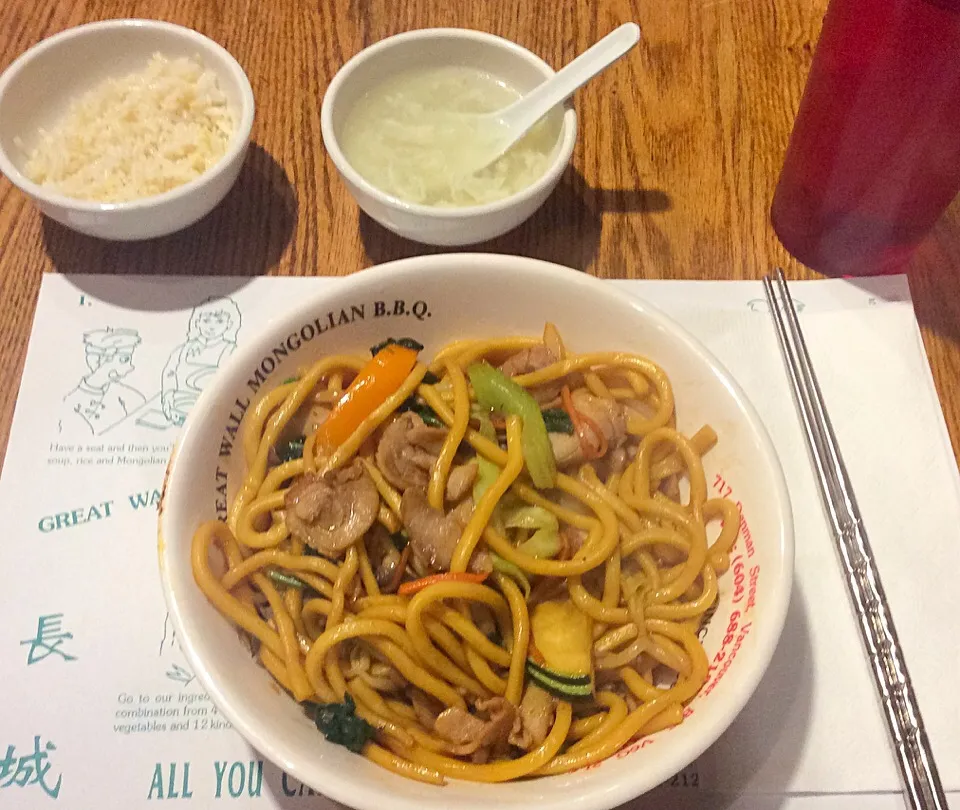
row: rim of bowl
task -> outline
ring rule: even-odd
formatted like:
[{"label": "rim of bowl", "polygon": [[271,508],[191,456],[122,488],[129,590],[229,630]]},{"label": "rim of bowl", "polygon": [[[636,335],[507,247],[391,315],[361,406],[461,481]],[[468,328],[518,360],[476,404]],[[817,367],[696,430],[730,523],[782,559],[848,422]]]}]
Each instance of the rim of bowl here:
[{"label": "rim of bowl", "polygon": [[83,212],[123,212],[149,208],[159,204],[183,198],[205,185],[248,146],[255,113],[255,102],[249,79],[236,58],[220,44],[196,30],[165,21],[135,18],[124,18],[88,23],[74,26],[42,40],[17,57],[0,76],[0,111],[7,88],[25,66],[48,51],[67,45],[71,40],[105,30],[131,27],[160,29],[193,41],[220,58],[239,85],[241,101],[237,125],[226,150],[219,160],[198,177],[163,193],[128,201],[110,203],[79,199],[52,191],[30,180],[14,164],[0,143],[0,171],[27,194],[46,203]]},{"label": "rim of bowl", "polygon": [[382,39],[356,53],[337,72],[326,89],[321,107],[321,132],[323,143],[338,171],[352,183],[383,204],[402,210],[407,213],[443,220],[457,220],[504,210],[539,193],[557,179],[569,163],[577,139],[577,115],[569,101],[565,103],[557,154],[543,174],[530,185],[505,198],[484,204],[451,208],[439,207],[410,202],[383,191],[371,183],[356,170],[345,156],[334,133],[332,107],[342,86],[359,65],[376,58],[382,52],[409,40],[449,38],[454,39],[470,39],[485,43],[522,57],[543,73],[545,80],[557,74],[552,67],[536,54],[511,40],[479,30],[459,28],[424,28],[405,32]]},{"label": "rim of bowl", "polygon": [[[771,473],[769,483],[780,530],[771,540],[782,550],[774,575],[780,587],[773,591],[754,662],[702,738],[685,752],[680,765],[675,754],[669,767],[653,768],[653,776],[640,779],[624,777],[600,790],[571,787],[567,798],[545,799],[540,803],[547,810],[562,810],[574,800],[580,810],[607,810],[645,794],[714,745],[737,718],[767,672],[782,635],[792,594],[795,563],[795,534],[792,508],[783,468],[766,425],[740,385],[708,347],[657,306],[638,296],[630,297],[638,317],[648,317],[712,371],[733,396],[758,442],[758,447]],[[216,382],[202,391],[185,423],[167,466],[158,519],[159,568],[163,594],[184,652],[207,693],[242,737],[301,783],[317,787],[309,772],[318,770],[324,775],[323,795],[352,807],[371,809],[387,797],[401,810],[423,810],[423,801],[390,794],[389,787],[368,785],[363,788],[364,796],[358,802],[356,777],[328,768],[305,765],[302,754],[244,708],[226,698],[222,689],[209,675],[192,633],[184,628],[181,606],[169,579],[167,561],[171,548],[167,526],[172,517],[168,498],[182,467],[189,464],[189,449],[214,405],[217,387]],[[362,287],[377,289],[381,280],[416,279],[420,272],[455,261],[462,265],[498,265],[504,270],[521,262],[524,272],[541,276],[546,284],[562,275],[575,295],[577,287],[591,289],[613,299],[622,295],[598,278],[586,276],[547,261],[518,256],[480,253],[448,253],[413,257],[385,263],[350,277]],[[226,379],[225,369],[247,365],[257,354],[261,339],[279,327],[276,317],[263,325],[255,336],[229,358],[220,378]],[[318,302],[343,293],[329,289],[290,308],[282,318],[292,321],[316,311]],[[489,801],[482,797],[463,805],[466,810],[486,810]],[[435,806],[444,806],[440,797]]]}]

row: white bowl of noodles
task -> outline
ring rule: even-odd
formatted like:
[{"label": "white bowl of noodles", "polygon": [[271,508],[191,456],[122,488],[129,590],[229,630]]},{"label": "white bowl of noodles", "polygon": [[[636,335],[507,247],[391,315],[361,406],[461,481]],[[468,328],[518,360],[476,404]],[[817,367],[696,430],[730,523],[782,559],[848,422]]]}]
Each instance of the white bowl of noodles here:
[{"label": "white bowl of noodles", "polygon": [[[336,800],[357,808],[612,808],[651,789],[694,761],[730,725],[754,691],[776,648],[790,596],[793,565],[792,517],[782,471],[764,427],[742,391],[709,351],[656,309],[588,276],[522,257],[465,254],[413,258],[355,275],[272,320],[259,335],[240,346],[194,406],[170,464],[161,505],[159,552],[165,594],[183,651],[216,705],[249,743],[293,777]],[[493,574],[483,582],[430,584],[411,597],[367,598],[390,552],[372,541],[379,521],[397,521],[381,488],[388,475],[376,485],[376,511],[351,502],[385,461],[376,452],[396,414],[362,438],[390,407],[376,403],[405,400],[416,387],[405,369],[389,386],[383,373],[363,411],[299,428],[312,436],[300,461],[281,462],[270,433],[262,444],[257,412],[278,428],[298,391],[333,404],[339,399],[328,368],[316,390],[307,370],[345,354],[343,383],[371,359],[370,347],[390,337],[418,340],[423,364],[454,341],[523,337],[508,351],[485,355],[471,342],[444,354],[456,368],[484,355],[496,366],[506,355],[538,343],[546,323],[554,324],[564,344],[546,340],[551,362],[539,377],[517,378],[544,401],[555,393],[531,384],[556,382],[572,391],[539,406],[572,407],[574,451],[587,457],[608,450],[594,465],[602,476],[623,466],[609,455],[617,445],[640,447],[623,476],[601,497],[597,480],[561,463],[567,478],[552,479],[567,495],[533,485],[533,451],[519,435],[519,420],[506,417],[507,452],[469,433],[458,449],[457,465],[480,450],[493,476],[464,513],[451,562],[425,555],[412,501],[438,468],[435,459],[423,463],[424,477],[401,484],[408,541],[405,582],[418,580],[439,564],[483,574],[492,549],[524,564],[523,548],[535,559],[531,598]],[[323,738],[313,716],[287,690],[326,705],[337,695],[338,668],[361,714],[380,729],[358,755]],[[531,532],[506,525],[539,491],[559,517],[563,545],[533,551]],[[457,625],[456,598],[471,599],[508,597],[490,648]],[[280,488],[303,478],[302,465],[348,468],[359,453],[354,471],[312,480],[315,485],[355,487],[304,511]],[[591,632],[569,631],[563,642],[586,652],[589,673],[557,663],[554,635],[543,622],[545,602]],[[557,692],[539,734],[527,713],[518,722],[511,700],[526,696],[532,682]],[[698,453],[710,425],[719,439],[687,476],[667,480],[683,439],[670,440],[672,423]],[[443,421],[465,410],[456,405],[457,374],[441,362],[429,404]],[[448,718],[465,709],[491,736],[477,765],[471,741],[435,715]],[[471,522],[515,475],[516,486],[480,535]],[[312,535],[303,520],[348,501],[356,507]],[[608,396],[627,419],[605,423],[596,404]],[[520,623],[524,608],[532,618],[534,644],[524,656]],[[410,708],[412,677],[438,698]],[[730,542],[717,520],[724,513],[740,534],[729,551],[710,544]],[[486,635],[495,613],[480,609],[465,620]],[[429,657],[421,636],[432,639],[460,675]],[[435,484],[447,520],[460,496]],[[370,760],[429,778],[447,774],[443,785],[414,780]],[[302,538],[334,559],[298,555]],[[568,522],[580,520],[587,531],[578,549]],[[360,531],[361,535],[344,548],[330,533]],[[266,454],[273,444],[270,472],[246,461]],[[270,588],[284,605],[272,613],[262,605]],[[243,551],[223,524],[232,510]],[[566,578],[599,558],[598,573]],[[623,427],[657,439],[623,439]],[[255,642],[232,621],[244,622],[260,636]],[[645,642],[637,645],[634,621],[643,621]],[[499,712],[513,712],[509,740],[503,722]],[[228,566],[220,549],[229,546],[238,551]],[[609,568],[612,585],[605,603],[602,582]],[[366,556],[371,571],[348,574]],[[611,548],[624,551],[617,577]],[[489,396],[474,376],[473,397]],[[569,458],[551,435],[554,457]],[[696,504],[662,506],[677,496]],[[695,567],[690,587],[678,583]]]}]

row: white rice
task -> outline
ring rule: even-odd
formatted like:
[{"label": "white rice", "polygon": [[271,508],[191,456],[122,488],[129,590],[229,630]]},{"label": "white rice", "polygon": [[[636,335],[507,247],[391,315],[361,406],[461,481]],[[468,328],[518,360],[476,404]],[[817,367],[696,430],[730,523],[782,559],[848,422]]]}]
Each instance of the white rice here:
[{"label": "white rice", "polygon": [[49,131],[42,130],[25,167],[25,173],[32,181],[70,197],[106,202],[122,202],[163,193],[201,175],[222,157],[237,123],[215,75],[191,57],[167,58],[158,52],[143,71],[106,80],[73,102],[64,117]]}]

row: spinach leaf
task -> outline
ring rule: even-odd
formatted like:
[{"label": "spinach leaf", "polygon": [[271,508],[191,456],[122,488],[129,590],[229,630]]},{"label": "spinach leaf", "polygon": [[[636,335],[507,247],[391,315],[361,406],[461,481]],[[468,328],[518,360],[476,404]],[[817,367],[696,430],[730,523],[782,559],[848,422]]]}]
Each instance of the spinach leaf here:
[{"label": "spinach leaf", "polygon": [[403,337],[399,339],[389,338],[371,347],[371,355],[374,356],[387,346],[395,344],[419,352],[425,349],[423,345],[414,339],[407,337]]},{"label": "spinach leaf", "polygon": [[550,408],[541,412],[548,432],[559,433],[570,435],[574,434],[574,426],[569,416],[565,410],[561,408]]},{"label": "spinach leaf", "polygon": [[305,438],[306,437],[300,436],[285,443],[276,446],[276,453],[282,464],[283,463],[302,458]]},{"label": "spinach leaf", "polygon": [[314,710],[314,721],[317,727],[324,735],[327,740],[336,744],[342,745],[354,753],[360,753],[365,745],[374,735],[374,728],[362,718],[356,715],[356,707],[353,698],[348,693],[343,703],[316,704]]}]

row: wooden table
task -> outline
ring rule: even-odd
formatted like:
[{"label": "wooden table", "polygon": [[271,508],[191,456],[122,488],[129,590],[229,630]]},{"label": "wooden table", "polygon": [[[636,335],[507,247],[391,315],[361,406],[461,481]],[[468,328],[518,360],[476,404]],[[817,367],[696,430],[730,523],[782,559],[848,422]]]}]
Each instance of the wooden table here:
[{"label": "wooden table", "polygon": [[[249,74],[258,106],[251,152],[235,189],[209,217],[183,233],[144,244],[114,244],[83,237],[41,218],[34,206],[5,180],[0,181],[0,372],[0,453],[5,450],[41,273],[347,274],[380,262],[429,251],[388,233],[359,212],[322,148],[319,113],[323,91],[339,66],[359,49],[391,34],[417,27],[452,26],[483,29],[517,41],[559,67],[620,23],[635,19],[644,32],[636,51],[576,96],[580,133],[571,168],[547,204],[522,227],[480,249],[545,258],[604,277],[758,279],[779,263],[791,278],[815,277],[782,249],[767,221],[770,202],[827,0],[676,0],[647,2],[566,0],[562,3],[526,0],[271,0],[8,0],[0,5],[0,70],[38,40],[79,23],[117,17],[155,17],[195,28],[230,49]],[[910,269],[913,297],[956,454],[960,452],[960,207],[955,204],[918,252]]]}]

